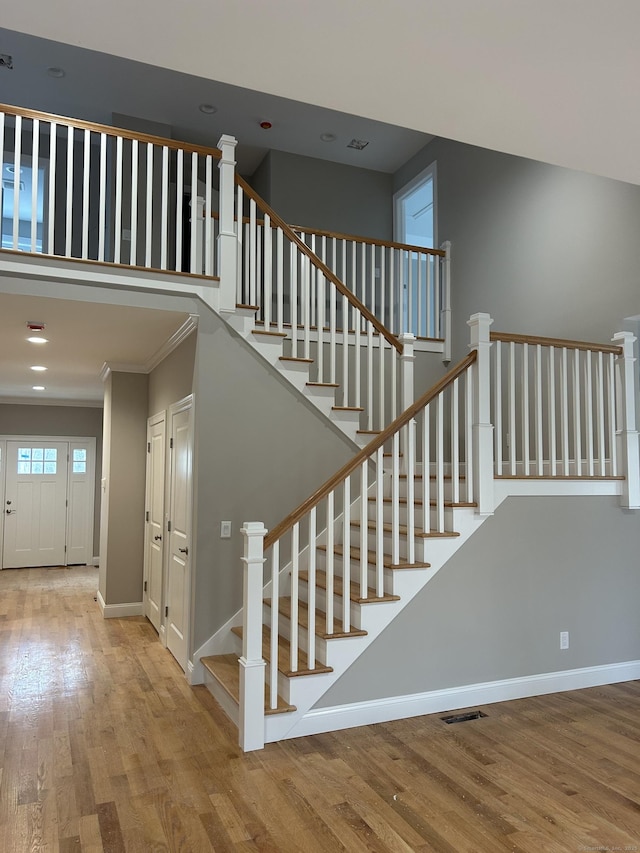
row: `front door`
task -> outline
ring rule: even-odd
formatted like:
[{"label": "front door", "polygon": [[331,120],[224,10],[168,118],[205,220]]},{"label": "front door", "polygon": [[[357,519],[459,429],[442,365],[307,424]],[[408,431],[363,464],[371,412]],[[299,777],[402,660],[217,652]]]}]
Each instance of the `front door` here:
[{"label": "front door", "polygon": [[146,589],[145,614],[159,633],[162,621],[161,615],[163,580],[164,552],[164,530],[165,520],[164,516],[165,472],[165,414],[149,419],[148,431],[147,490],[146,559]]},{"label": "front door", "polygon": [[26,441],[7,441],[3,568],[16,568],[61,565],[66,565],[65,551],[66,539],[68,443],[51,441]]},{"label": "front door", "polygon": [[171,459],[169,489],[169,546],[167,577],[167,646],[182,668],[186,670],[188,649],[188,631],[190,608],[191,493],[192,481],[192,436],[191,423],[192,405],[190,399],[170,410],[170,449]]}]

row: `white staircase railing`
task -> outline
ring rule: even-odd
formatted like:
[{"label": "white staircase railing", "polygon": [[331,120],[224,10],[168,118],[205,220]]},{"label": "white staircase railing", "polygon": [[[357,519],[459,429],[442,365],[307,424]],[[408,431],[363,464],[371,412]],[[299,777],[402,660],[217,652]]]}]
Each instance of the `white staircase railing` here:
[{"label": "white staircase railing", "polygon": [[450,303],[450,244],[445,243],[442,249],[423,248],[391,242],[293,226],[300,239],[342,280],[371,312],[395,335],[410,333],[418,338],[441,340],[449,347],[444,360],[450,360],[450,332],[449,323]]},{"label": "white staircase railing", "polygon": [[[480,515],[493,512],[494,477],[598,479],[625,478],[621,505],[640,509],[640,467],[635,416],[634,337],[628,333],[617,333],[612,346],[490,333],[491,317],[479,313],[470,319],[472,352],[426,394],[413,404],[293,513],[268,533],[262,524],[245,524],[245,603],[241,678],[252,678],[251,693],[259,698],[252,707],[241,707],[241,745],[245,750],[262,748],[265,732],[264,677],[268,686],[268,709],[276,709],[283,676],[324,671],[316,662],[318,638],[347,637],[359,628],[352,602],[381,602],[389,598],[385,569],[427,565],[429,537],[447,532],[449,508],[472,505]],[[260,625],[250,624],[248,613],[259,614]],[[262,657],[265,641],[270,653]],[[287,659],[283,661],[282,635]]]},{"label": "white staircase railing", "polygon": [[[363,432],[375,432],[395,418],[399,409],[400,363],[403,344],[345,285],[337,276],[241,178],[236,176],[237,195],[234,214],[237,226],[237,304],[256,307],[257,329],[287,338],[287,359],[311,363],[311,378],[314,383],[336,387],[339,408],[363,411]],[[221,195],[221,210],[226,200]]]},{"label": "white staircase railing", "polygon": [[212,277],[216,274],[213,246],[206,253],[202,241],[202,208],[211,209],[215,198],[214,169],[221,157],[220,150],[0,104],[0,170],[2,174],[2,249]]}]

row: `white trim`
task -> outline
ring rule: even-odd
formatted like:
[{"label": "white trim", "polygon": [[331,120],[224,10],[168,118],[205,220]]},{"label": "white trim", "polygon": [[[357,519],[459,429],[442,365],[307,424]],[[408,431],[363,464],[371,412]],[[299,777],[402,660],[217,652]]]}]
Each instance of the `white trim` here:
[{"label": "white trim", "polygon": [[640,660],[631,661],[474,684],[440,690],[324,708],[312,709],[285,737],[290,738],[315,734],[372,724],[512,700],[640,679]]},{"label": "white trim", "polygon": [[394,241],[404,243],[403,235],[399,233],[399,206],[404,196],[408,195],[421,184],[425,182],[429,176],[432,180],[433,192],[433,246],[429,248],[435,248],[438,244],[437,234],[438,232],[438,226],[437,215],[438,211],[437,198],[437,160],[433,160],[427,167],[422,170],[393,194],[393,227]]},{"label": "white trim", "polygon": [[162,345],[150,358],[146,363],[144,372],[149,373],[176,349],[197,327],[199,318],[197,314],[190,314],[181,326]]},{"label": "white trim", "polygon": [[103,400],[86,400],[58,398],[50,398],[50,397],[39,399],[16,397],[0,397],[0,404],[7,405],[23,405],[47,407],[52,406],[94,408],[103,408]]},{"label": "white trim", "polygon": [[99,567],[99,555],[95,555],[91,558],[91,562],[90,565],[92,565],[96,567]]},{"label": "white trim", "polygon": [[125,603],[109,605],[105,604],[104,600],[99,590],[97,591],[97,600],[104,618],[123,618],[143,615],[143,602],[139,602]]}]

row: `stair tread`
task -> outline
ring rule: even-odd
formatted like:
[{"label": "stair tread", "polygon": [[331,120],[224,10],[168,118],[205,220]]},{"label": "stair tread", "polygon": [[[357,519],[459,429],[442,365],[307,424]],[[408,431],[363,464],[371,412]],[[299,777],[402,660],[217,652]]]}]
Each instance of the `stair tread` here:
[{"label": "stair tread", "polygon": [[[410,563],[405,561],[395,564],[392,561],[392,556],[388,554],[384,554],[383,566],[388,569],[395,570],[421,568],[430,568],[431,564],[427,562],[418,562]],[[373,566],[377,566],[377,556],[375,551],[367,550],[367,563]],[[350,551],[351,559],[359,561],[361,552],[360,548],[356,546],[351,546]],[[344,548],[341,544],[334,546],[334,553],[342,557],[344,556]],[[318,546],[317,550],[327,551],[327,546]]]},{"label": "stair tread", "polygon": [[[202,664],[226,691],[239,706],[240,686],[239,661],[237,656],[233,654],[206,656],[200,659]],[[269,715],[280,713],[288,713],[297,710],[295,706],[289,704],[278,695],[277,709],[270,709],[268,686],[265,686],[265,713]]]},{"label": "stair tread", "polygon": [[[316,660],[314,668],[310,669],[308,665],[308,658],[306,652],[300,649],[298,651],[298,668],[295,672],[290,669],[290,642],[279,635],[278,640],[278,671],[287,677],[294,677],[324,673],[331,673],[333,669]],[[270,644],[271,632],[269,626],[262,625],[262,651],[263,657],[268,663],[271,659],[271,648]],[[237,636],[242,638],[243,630],[241,625],[230,629]]]},{"label": "stair tread", "polygon": [[[443,475],[443,480],[448,481],[452,481],[452,476],[448,474]],[[423,475],[421,474],[414,474],[414,480],[423,480]],[[405,473],[400,473],[400,479],[405,479],[409,476]],[[432,481],[437,480],[437,476],[432,474],[428,477]],[[459,475],[458,478],[460,480],[466,480],[466,475]]]},{"label": "stair tread", "polygon": [[362,435],[377,435],[381,434],[381,430],[357,430],[357,434]]},{"label": "stair tread", "polygon": [[304,358],[289,356],[280,356],[279,360],[287,362],[313,363],[313,359],[308,358]]},{"label": "stair tread", "polygon": [[[414,535],[419,538],[450,538],[460,536],[459,532],[453,531],[439,531],[433,530],[425,531],[417,527],[414,530]],[[383,531],[389,533],[393,531],[391,522],[383,522]],[[404,535],[409,531],[407,525],[400,524],[399,527],[399,532]],[[375,530],[377,526],[374,520],[368,519],[368,529]],[[353,520],[350,526],[360,528],[360,520]]]},{"label": "stair tread", "polygon": [[237,303],[236,305],[236,309],[242,309],[256,311],[260,310],[260,306],[253,305],[247,304]]},{"label": "stair tread", "polygon": [[[350,631],[346,632],[343,629],[343,625],[341,620],[334,616],[334,630],[331,634],[326,632],[326,614],[320,610],[316,610],[316,619],[315,634],[319,637],[326,640],[330,639],[345,638],[356,636],[366,636],[367,632],[363,630],[352,627]],[[298,604],[298,622],[299,626],[306,630],[309,624],[309,614],[307,602],[300,601]],[[291,597],[281,597],[278,601],[278,612],[290,620],[291,618]],[[268,599],[264,602],[271,608],[272,599]]]},{"label": "stair tread", "polygon": [[312,387],[321,387],[334,388],[338,388],[341,386],[337,383],[333,383],[313,382],[307,382],[306,385]]},{"label": "stair tread", "polygon": [[332,411],[346,411],[361,412],[365,409],[361,407],[341,406],[332,406]]},{"label": "stair tread", "polygon": [[286,338],[288,333],[262,329],[257,329],[253,328],[252,333],[255,335],[261,335],[277,337],[282,338]]},{"label": "stair tread", "polygon": [[[366,599],[360,596],[360,584],[355,581],[351,581],[350,586],[350,600],[360,604],[388,602],[401,600],[399,596],[386,593],[381,597],[377,597],[375,589],[368,587]],[[316,575],[316,586],[326,590],[327,577],[325,572],[321,570],[317,570]],[[343,579],[337,576],[334,579],[334,593],[339,596],[343,596]],[[308,572],[304,571],[299,574],[300,579],[308,583]]]}]

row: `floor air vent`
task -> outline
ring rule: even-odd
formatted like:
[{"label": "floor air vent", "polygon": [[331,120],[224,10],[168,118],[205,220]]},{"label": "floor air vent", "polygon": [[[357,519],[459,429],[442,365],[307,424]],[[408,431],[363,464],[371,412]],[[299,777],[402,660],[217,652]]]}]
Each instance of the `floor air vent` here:
[{"label": "floor air vent", "polygon": [[461,714],[447,716],[440,719],[447,724],[459,723],[486,717],[487,715],[480,711],[473,711]]}]

